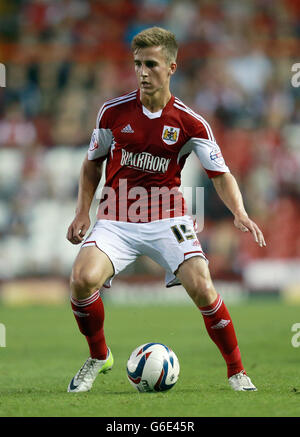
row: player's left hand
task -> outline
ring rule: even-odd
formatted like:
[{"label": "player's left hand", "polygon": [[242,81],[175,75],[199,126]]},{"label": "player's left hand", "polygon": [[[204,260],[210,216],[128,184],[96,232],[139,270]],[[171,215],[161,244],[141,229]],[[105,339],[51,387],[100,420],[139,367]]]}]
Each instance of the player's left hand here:
[{"label": "player's left hand", "polygon": [[255,222],[254,222],[249,218],[247,214],[242,214],[244,215],[235,215],[234,221],[234,225],[243,232],[251,232],[255,241],[259,244],[260,247],[265,247],[266,243],[262,232]]}]

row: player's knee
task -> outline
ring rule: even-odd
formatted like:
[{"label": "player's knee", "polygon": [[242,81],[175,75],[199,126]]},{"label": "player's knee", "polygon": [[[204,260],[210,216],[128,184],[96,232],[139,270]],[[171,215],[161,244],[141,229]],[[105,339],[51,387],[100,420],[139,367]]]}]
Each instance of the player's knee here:
[{"label": "player's knee", "polygon": [[103,283],[102,278],[98,271],[93,269],[81,269],[75,267],[72,272],[70,280],[70,284],[72,292],[72,295],[76,298],[82,299],[88,297],[98,288],[102,287]]},{"label": "player's knee", "polygon": [[181,271],[180,279],[184,287],[194,302],[199,306],[204,306],[210,304],[215,297],[216,293],[210,275],[208,267],[202,263],[200,264],[196,262],[192,261],[186,270]]},{"label": "player's knee", "polygon": [[206,302],[210,301],[213,293],[214,295],[214,288],[212,282],[210,278],[204,275],[200,274],[195,274],[190,280],[187,285],[187,290],[189,294],[195,302],[195,303],[199,305],[206,304]]}]

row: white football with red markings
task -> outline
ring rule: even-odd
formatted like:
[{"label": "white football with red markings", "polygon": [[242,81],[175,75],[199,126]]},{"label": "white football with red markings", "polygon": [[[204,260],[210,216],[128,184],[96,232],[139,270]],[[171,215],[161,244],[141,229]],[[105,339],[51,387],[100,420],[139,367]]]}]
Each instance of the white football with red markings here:
[{"label": "white football with red markings", "polygon": [[129,357],[127,364],[127,372],[128,380],[135,389],[141,392],[157,392],[169,390],[175,385],[179,377],[180,367],[178,359],[175,353],[166,345],[159,343],[146,343],[136,348]]}]

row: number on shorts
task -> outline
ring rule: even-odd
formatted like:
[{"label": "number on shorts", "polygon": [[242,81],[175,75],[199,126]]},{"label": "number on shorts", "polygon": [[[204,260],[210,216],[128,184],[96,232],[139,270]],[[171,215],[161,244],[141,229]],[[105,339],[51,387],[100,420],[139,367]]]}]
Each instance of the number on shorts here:
[{"label": "number on shorts", "polygon": [[187,240],[191,240],[196,239],[196,235],[194,234],[193,230],[186,226],[186,225],[183,224],[178,226],[177,225],[171,226],[171,229],[176,238],[179,243],[182,243],[185,239]]}]

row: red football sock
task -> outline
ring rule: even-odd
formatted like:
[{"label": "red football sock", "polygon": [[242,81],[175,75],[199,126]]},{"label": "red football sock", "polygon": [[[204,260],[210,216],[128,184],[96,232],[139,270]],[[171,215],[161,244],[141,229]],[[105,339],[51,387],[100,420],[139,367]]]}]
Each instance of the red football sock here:
[{"label": "red football sock", "polygon": [[103,325],[104,323],[104,306],[98,290],[89,297],[89,298],[78,300],[71,296],[71,306],[79,328],[81,333],[86,336],[90,351],[90,356],[101,360],[105,359],[107,355],[107,348],[105,340]]},{"label": "red football sock", "polygon": [[199,308],[202,314],[207,331],[210,337],[218,347],[227,365],[227,372],[228,378],[244,369],[242,364],[241,357],[233,324],[229,313],[220,295],[218,295],[215,301],[211,305]]}]

